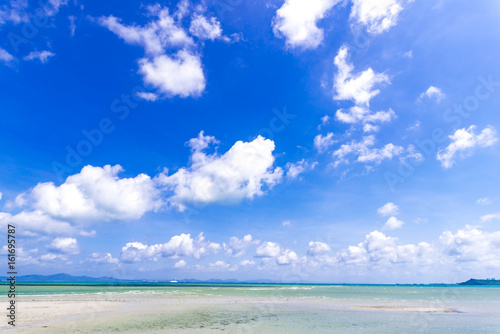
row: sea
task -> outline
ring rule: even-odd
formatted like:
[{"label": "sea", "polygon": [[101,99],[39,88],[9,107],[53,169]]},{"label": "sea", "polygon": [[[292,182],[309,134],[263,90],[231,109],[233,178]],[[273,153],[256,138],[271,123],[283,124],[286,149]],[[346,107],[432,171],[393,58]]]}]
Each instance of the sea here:
[{"label": "sea", "polygon": [[[49,300],[60,301],[120,301],[126,303],[118,311],[101,313],[97,310],[82,310],[80,315],[64,321],[78,323],[77,327],[66,327],[65,331],[84,333],[292,333],[500,333],[500,286],[412,285],[253,284],[200,284],[174,283],[170,284],[147,284],[112,286],[108,284],[66,284],[22,285],[18,287],[20,301]],[[58,332],[56,325],[53,332]]]}]

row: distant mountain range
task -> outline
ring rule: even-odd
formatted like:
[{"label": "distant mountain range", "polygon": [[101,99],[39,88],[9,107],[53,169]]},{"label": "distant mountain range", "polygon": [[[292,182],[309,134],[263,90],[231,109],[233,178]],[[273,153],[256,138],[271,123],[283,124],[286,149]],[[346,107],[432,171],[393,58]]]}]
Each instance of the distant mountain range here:
[{"label": "distant mountain range", "polygon": [[[261,283],[266,284],[279,284],[279,282],[264,279],[258,280],[241,281],[234,279],[211,279],[207,280],[187,279],[182,279],[172,282],[174,279],[162,280],[135,280],[119,279],[111,277],[98,277],[98,278],[87,276],[73,276],[68,274],[60,273],[59,274],[49,275],[26,275],[16,276],[16,282],[21,283],[79,283],[83,284],[88,283],[104,283],[125,285],[128,284],[141,284],[148,283],[152,284],[156,283],[161,284],[170,283],[200,283],[225,284],[229,283],[244,284],[246,283],[255,284]],[[459,285],[477,285],[500,286],[500,280],[490,279],[469,279],[468,281],[456,284]],[[7,284],[7,276],[0,276],[1,284]],[[413,285],[411,284],[401,284],[404,285]],[[417,284],[420,285],[427,285],[425,284]],[[434,285],[441,285],[439,284],[431,284]]]},{"label": "distant mountain range", "polygon": [[[170,283],[174,279],[166,280],[136,280],[118,279],[111,277],[98,277],[98,278],[86,276],[73,276],[68,274],[60,273],[59,274],[49,275],[26,275],[16,276],[16,282],[23,283],[107,283],[128,284],[151,283]],[[235,279],[211,279],[207,280],[187,279],[183,279],[181,280],[177,280],[178,283],[277,283],[270,280],[256,280],[243,282]],[[6,282],[8,276],[0,276],[1,282]]]}]

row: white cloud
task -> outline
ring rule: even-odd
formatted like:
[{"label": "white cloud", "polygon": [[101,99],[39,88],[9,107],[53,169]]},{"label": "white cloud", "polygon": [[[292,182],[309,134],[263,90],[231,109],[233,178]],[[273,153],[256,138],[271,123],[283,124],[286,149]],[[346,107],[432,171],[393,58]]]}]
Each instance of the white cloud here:
[{"label": "white cloud", "polygon": [[494,214],[489,214],[481,216],[481,221],[484,222],[488,222],[494,220],[500,220],[500,213],[492,213]]},{"label": "white cloud", "polygon": [[5,50],[1,48],[0,49],[0,61],[4,62],[6,64],[10,64],[15,58],[9,53]]},{"label": "white cloud", "polygon": [[283,221],[282,224],[283,227],[290,227],[291,226],[291,222],[289,221]]},{"label": "white cloud", "polygon": [[442,270],[449,272],[454,270],[465,271],[473,270],[480,275],[487,271],[500,268],[500,231],[486,232],[470,226],[453,233],[446,230],[434,243],[421,242],[417,244],[401,244],[397,239],[376,231],[369,233],[364,241],[355,246],[350,246],[340,251],[329,261],[329,265],[340,265],[357,268],[356,273],[360,274],[360,270],[392,271],[401,273],[401,269],[396,269],[396,266],[413,266],[410,271],[413,275],[416,270],[423,270],[428,273],[432,271]]},{"label": "white cloud", "polygon": [[394,216],[398,214],[399,212],[399,207],[393,203],[392,202],[388,202],[377,210],[377,213],[385,217],[390,216]]},{"label": "white cloud", "polygon": [[150,177],[142,173],[134,178],[120,178],[116,175],[124,169],[118,165],[113,166],[107,165],[102,168],[90,166],[84,167],[80,173],[68,177],[62,185],[56,187],[53,182],[40,183],[30,191],[20,195],[15,199],[18,205],[30,207],[45,213],[55,218],[77,220],[108,220],[119,219],[123,220],[140,218],[145,212],[159,208],[160,204],[158,191]]},{"label": "white cloud", "polygon": [[225,269],[231,266],[223,261],[219,260],[214,263],[210,263],[209,266],[216,269]]},{"label": "white cloud", "polygon": [[49,58],[55,56],[55,53],[45,50],[40,52],[38,51],[34,51],[28,54],[27,56],[23,57],[24,60],[29,61],[36,59],[40,60],[40,62],[44,64],[47,63]]},{"label": "white cloud", "polygon": [[280,246],[276,243],[272,242],[264,242],[257,248],[256,252],[256,256],[259,257],[276,257],[280,256],[281,250]]},{"label": "white cloud", "polygon": [[439,102],[447,96],[438,88],[433,86],[431,86],[427,89],[428,90],[420,95],[420,99],[422,99],[426,97],[430,99],[435,98],[437,102]]},{"label": "white cloud", "polygon": [[377,231],[373,231],[367,235],[364,241],[355,246],[351,246],[338,252],[336,262],[341,264],[359,266],[367,269],[371,269],[379,267],[389,267],[395,264],[409,263],[424,264],[429,264],[436,260],[435,255],[432,251],[432,246],[426,242],[422,242],[416,245],[412,244],[400,245],[397,244],[397,238],[393,238]]},{"label": "white cloud", "polygon": [[410,50],[406,52],[402,55],[406,58],[409,58],[410,59],[414,57],[413,54],[413,50]]},{"label": "white cloud", "polygon": [[333,133],[329,132],[326,136],[319,134],[314,138],[314,147],[321,153],[325,152],[330,146],[337,142],[337,141],[333,139]]},{"label": "white cloud", "polygon": [[375,122],[381,122],[379,123],[388,122],[397,116],[391,108],[387,111],[380,111],[373,114],[368,108],[361,106],[353,106],[346,111],[342,109],[337,110],[335,116],[337,120],[341,122],[346,123],[352,124],[360,122],[364,123]]},{"label": "white cloud", "polygon": [[462,265],[465,264],[482,267],[489,267],[500,268],[500,231],[491,232],[485,232],[469,226],[462,230],[458,230],[455,234],[449,231],[444,232],[439,239],[444,255],[449,257],[448,261],[452,261]]},{"label": "white cloud", "polygon": [[46,247],[50,250],[58,253],[69,254],[78,254],[80,251],[77,241],[75,238],[56,238]]},{"label": "white cloud", "polygon": [[393,216],[389,218],[383,227],[383,229],[390,230],[398,229],[402,227],[404,224],[404,222],[400,220],[399,220],[395,217]]},{"label": "white cloud", "polygon": [[390,83],[389,78],[384,74],[375,72],[370,68],[356,74],[353,74],[354,66],[348,62],[349,55],[349,51],[348,47],[344,45],[339,50],[334,62],[338,69],[338,73],[334,77],[334,88],[337,92],[333,99],[340,100],[352,100],[359,106],[369,106],[370,100],[381,92],[372,88],[379,83]]},{"label": "white cloud", "polygon": [[143,58],[139,60],[139,73],[142,74],[145,82],[152,85],[167,96],[178,96],[182,97],[199,96],[204,90],[206,84],[200,57],[185,50],[182,50],[173,56],[166,55],[162,55],[155,57],[151,60],[147,58]]},{"label": "white cloud", "polygon": [[486,197],[484,198],[479,198],[476,202],[477,204],[482,205],[488,205],[492,203],[490,199]]},{"label": "white cloud", "polygon": [[419,129],[421,125],[421,121],[419,120],[417,120],[406,129],[408,131],[414,131]]},{"label": "white cloud", "polygon": [[378,132],[380,129],[380,127],[376,125],[369,124],[365,124],[363,127],[363,132],[367,133],[374,132]]},{"label": "white cloud", "polygon": [[206,241],[202,232],[194,239],[188,234],[182,234],[174,236],[166,243],[162,244],[157,244],[148,246],[139,242],[128,242],[122,249],[121,257],[124,262],[134,262],[148,260],[156,261],[161,257],[168,257],[174,259],[186,256],[192,256],[197,259],[203,256],[214,254],[216,254],[221,248],[220,244]]},{"label": "white cloud", "polygon": [[208,19],[204,16],[200,14],[195,14],[192,19],[190,24],[189,31],[192,35],[197,37],[203,40],[207,39],[214,40],[222,36],[222,31],[220,23],[214,16]]},{"label": "white cloud", "polygon": [[329,252],[331,249],[329,245],[325,243],[317,241],[316,242],[310,241],[308,245],[309,246],[308,250],[308,254],[313,256],[324,253]]},{"label": "white cloud", "polygon": [[109,253],[91,253],[87,260],[94,263],[101,264],[119,264],[119,259],[115,258]]},{"label": "white cloud", "polygon": [[[203,152],[203,146],[192,146],[191,166],[182,168],[170,176],[162,172],[157,181],[173,194],[168,200],[173,206],[178,207],[181,211],[186,209],[186,203],[195,203],[204,204],[217,202],[221,203],[228,202],[237,202],[245,198],[251,199],[256,196],[264,195],[264,187],[271,188],[282,179],[283,172],[280,167],[273,169],[274,157],[272,153],[275,147],[273,141],[259,136],[254,140],[250,142],[237,141],[231,149],[222,155],[216,153],[209,155]],[[200,138],[210,138],[201,133]]]},{"label": "white cloud", "polygon": [[136,95],[141,98],[147,101],[149,101],[153,102],[157,100],[158,99],[158,95],[154,93],[150,92],[137,92]]},{"label": "white cloud", "polygon": [[302,159],[302,160],[295,163],[290,163],[290,162],[286,164],[286,177],[289,179],[294,179],[298,177],[301,174],[310,170],[314,169],[317,165],[319,163],[315,162],[309,163],[304,160],[306,159]]},{"label": "white cloud", "polygon": [[[139,72],[143,77],[144,82],[155,87],[160,94],[152,95],[143,93],[141,97],[151,101],[160,97],[171,97],[178,96],[183,98],[200,96],[204,91],[206,84],[200,53],[195,50],[203,47],[202,43],[195,42],[193,35],[201,40],[209,40],[222,39],[230,42],[235,41],[237,37],[231,38],[222,36],[222,30],[216,18],[212,17],[208,19],[200,13],[194,14],[191,18],[189,30],[184,29],[182,20],[190,10],[190,5],[188,1],[183,1],[178,5],[176,10],[172,12],[158,4],[147,7],[151,20],[143,26],[122,24],[121,19],[111,16],[98,18],[98,22],[123,39],[126,43],[143,47],[147,56],[138,60]],[[200,7],[198,11],[204,9]]]},{"label": "white cloud", "polygon": [[52,263],[59,262],[64,262],[68,261],[68,259],[67,255],[61,254],[60,254],[49,253],[45,254],[36,259],[37,263],[38,261],[43,263],[48,262]]},{"label": "white cloud", "polygon": [[289,249],[287,249],[281,255],[276,258],[276,263],[280,265],[287,265],[299,262],[300,261],[296,253],[293,251]]},{"label": "white cloud", "polygon": [[20,233],[32,234],[34,231],[49,234],[71,235],[79,231],[77,229],[67,222],[56,220],[39,210],[30,212],[25,211],[14,215],[8,213],[0,212],[0,225],[5,226],[5,227],[9,224],[21,227]]},{"label": "white cloud", "polygon": [[396,25],[400,13],[403,9],[404,0],[379,0],[375,1],[371,0],[353,0],[353,4],[350,15],[351,21],[354,25],[360,25],[365,27],[369,33],[376,34],[380,34],[388,30],[392,27]]},{"label": "white cloud", "polygon": [[63,6],[67,5],[68,1],[69,0],[48,0],[43,7],[44,10],[46,15],[48,16],[52,16],[56,15],[59,11],[60,7]]},{"label": "white cloud", "polygon": [[174,264],[174,268],[182,268],[186,266],[187,264],[185,260],[181,260],[179,261]]},{"label": "white cloud", "polygon": [[29,19],[28,13],[27,15],[26,10],[28,7],[28,0],[10,0],[8,3],[0,6],[0,25],[10,22],[17,24],[23,22],[27,22]]},{"label": "white cloud", "polygon": [[482,130],[480,134],[475,133],[476,126],[472,125],[467,129],[463,128],[455,131],[455,133],[449,136],[451,143],[444,149],[439,150],[437,154],[437,160],[439,160],[444,168],[449,168],[453,166],[457,155],[464,157],[470,156],[477,147],[486,147],[491,146],[497,142],[496,130],[491,125]]},{"label": "white cloud", "polygon": [[260,242],[258,240],[254,240],[252,236],[249,234],[244,236],[241,240],[236,237],[231,237],[229,242],[228,244],[224,243],[223,242],[223,247],[226,251],[227,256],[238,257],[244,255],[245,253],[246,248],[250,247],[251,246],[256,245]]},{"label": "white cloud", "polygon": [[278,243],[272,242],[264,242],[256,249],[256,253],[255,257],[260,258],[264,258],[264,262],[269,263],[273,258],[275,264],[280,265],[286,265],[295,264],[306,260],[306,257],[299,258],[295,252],[289,249],[283,249]]},{"label": "white cloud", "polygon": [[333,156],[337,159],[334,165],[337,166],[342,163],[348,163],[347,155],[357,155],[357,161],[365,163],[372,162],[379,165],[384,159],[392,159],[393,156],[397,156],[404,152],[403,147],[392,144],[393,143],[387,144],[382,148],[369,148],[375,144],[375,137],[372,135],[368,136],[364,136],[361,142],[357,142],[354,140],[349,143],[341,145],[339,149],[333,152]]},{"label": "white cloud", "polygon": [[69,29],[70,27],[71,36],[73,36],[75,35],[76,27],[75,20],[76,22],[76,17],[72,15],[71,14],[68,18],[70,22]]},{"label": "white cloud", "polygon": [[323,40],[324,30],[317,27],[317,22],[323,18],[330,9],[340,2],[339,0],[311,0],[307,1],[299,0],[285,0],[285,3],[277,10],[276,15],[273,20],[273,31],[276,37],[285,37],[287,46],[291,48],[314,49],[318,47]]},{"label": "white cloud", "polygon": [[157,19],[149,22],[146,26],[127,25],[121,24],[121,19],[113,16],[101,17],[98,20],[99,24],[107,28],[121,38],[128,44],[137,45],[143,47],[148,55],[159,55],[164,54],[167,47],[184,47],[194,45],[194,41],[185,31],[180,23],[176,21],[169,13],[169,9],[156,6],[148,6],[149,13]]},{"label": "white cloud", "polygon": [[250,260],[245,260],[241,261],[240,265],[243,266],[250,266],[255,265],[255,262]]}]

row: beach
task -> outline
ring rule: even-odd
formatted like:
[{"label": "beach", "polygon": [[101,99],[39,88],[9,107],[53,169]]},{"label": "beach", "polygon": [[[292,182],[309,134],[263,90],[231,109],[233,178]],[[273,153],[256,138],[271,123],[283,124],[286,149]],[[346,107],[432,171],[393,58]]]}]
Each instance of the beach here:
[{"label": "beach", "polygon": [[[500,326],[500,288],[444,287],[353,286],[281,286],[277,285],[241,286],[111,287],[78,287],[73,294],[70,287],[59,287],[60,294],[57,286],[43,287],[32,287],[18,298],[18,309],[15,332],[28,333],[164,333],[360,333],[396,333],[400,332],[445,333],[497,333]],[[0,328],[4,331],[13,331],[4,322]]]}]

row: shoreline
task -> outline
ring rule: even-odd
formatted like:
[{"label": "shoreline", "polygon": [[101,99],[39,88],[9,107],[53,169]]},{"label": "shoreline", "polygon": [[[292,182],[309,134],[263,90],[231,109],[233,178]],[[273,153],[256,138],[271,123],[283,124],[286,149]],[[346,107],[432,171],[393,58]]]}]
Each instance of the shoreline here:
[{"label": "shoreline", "polygon": [[369,312],[428,313],[453,313],[458,311],[452,308],[432,307],[421,305],[404,305],[392,302],[385,305],[371,305],[374,301],[361,306],[359,300],[351,301],[312,297],[232,297],[222,296],[145,298],[139,295],[126,297],[117,295],[63,295],[23,296],[19,300],[19,310],[16,328],[10,328],[2,324],[0,330],[28,333],[49,333],[70,332],[78,328],[94,327],[99,324],[108,326],[135,318],[140,319],[154,318],[160,314],[176,317],[183,314],[210,312],[209,310],[225,310],[237,315],[249,311],[262,315],[283,313],[332,312]]}]

